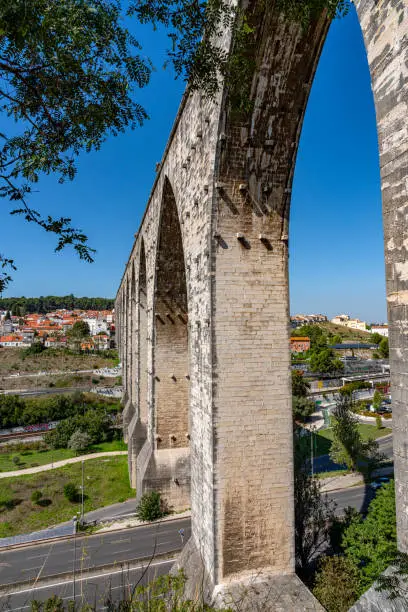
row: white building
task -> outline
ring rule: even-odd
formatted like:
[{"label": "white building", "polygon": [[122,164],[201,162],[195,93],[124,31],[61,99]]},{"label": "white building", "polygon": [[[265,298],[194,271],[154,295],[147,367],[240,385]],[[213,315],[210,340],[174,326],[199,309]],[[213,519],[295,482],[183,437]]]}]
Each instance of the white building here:
[{"label": "white building", "polygon": [[388,325],[372,325],[371,328],[371,333],[377,333],[385,337],[388,337]]}]

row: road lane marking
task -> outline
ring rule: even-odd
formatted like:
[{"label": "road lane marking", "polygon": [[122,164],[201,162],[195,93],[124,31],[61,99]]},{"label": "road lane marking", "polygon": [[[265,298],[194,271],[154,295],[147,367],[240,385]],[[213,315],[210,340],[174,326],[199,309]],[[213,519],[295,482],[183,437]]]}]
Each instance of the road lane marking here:
[{"label": "road lane marking", "polygon": [[[103,572],[93,575],[82,577],[76,577],[75,581],[76,583],[93,579],[102,578],[105,576],[110,576],[120,574],[124,572],[131,572],[146,569],[148,565],[148,559],[145,563],[133,568],[122,568],[112,571],[103,573]],[[33,586],[30,588],[12,592],[5,592],[4,596],[11,597],[11,596],[20,594],[49,588],[50,589],[63,585],[72,584],[73,580],[68,579],[60,582],[45,585]],[[174,559],[168,559],[154,563],[151,563],[149,567],[155,567],[160,565],[173,563],[177,559],[173,558]],[[0,597],[4,594],[0,592]]]}]

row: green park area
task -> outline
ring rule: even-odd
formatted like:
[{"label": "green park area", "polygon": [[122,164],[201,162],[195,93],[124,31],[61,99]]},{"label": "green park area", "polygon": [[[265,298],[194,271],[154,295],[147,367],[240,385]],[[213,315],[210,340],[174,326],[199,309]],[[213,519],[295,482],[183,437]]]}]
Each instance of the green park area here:
[{"label": "green park area", "polygon": [[[5,472],[34,467],[53,463],[78,456],[78,452],[67,448],[60,448],[54,449],[46,448],[34,449],[29,448],[36,445],[25,444],[21,444],[16,447],[22,450],[15,450],[15,445],[0,447],[0,472]],[[81,453],[81,456],[86,456],[86,454],[119,451],[127,451],[127,445],[121,440],[113,440],[92,445],[87,449],[86,453]],[[9,452],[1,452],[4,450],[9,450]]]},{"label": "green park area", "polygon": [[[81,508],[81,501],[79,493],[71,502],[64,493],[64,487],[71,482],[78,490],[81,483],[81,472],[82,466],[80,462],[57,469],[32,475],[4,479],[0,481],[0,538],[38,530],[70,520]],[[127,456],[114,456],[91,460],[84,462],[85,490],[84,508],[86,512],[128,499],[135,495],[129,484]]]},{"label": "green park area", "polygon": [[[316,432],[315,439],[315,454],[318,456],[329,454],[333,439],[333,431],[330,427]],[[359,423],[357,428],[363,440],[366,441],[370,439],[377,439],[392,433],[392,429],[384,427],[380,429],[373,425],[367,424]]]}]

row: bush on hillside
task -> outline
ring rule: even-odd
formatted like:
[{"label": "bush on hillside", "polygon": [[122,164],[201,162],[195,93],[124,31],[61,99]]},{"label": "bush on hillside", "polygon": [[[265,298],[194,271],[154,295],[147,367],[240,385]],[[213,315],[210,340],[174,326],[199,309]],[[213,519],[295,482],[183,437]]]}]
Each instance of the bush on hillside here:
[{"label": "bush on hillside", "polygon": [[67,500],[73,503],[77,502],[79,499],[79,492],[77,486],[73,483],[68,483],[64,486],[63,493]]}]

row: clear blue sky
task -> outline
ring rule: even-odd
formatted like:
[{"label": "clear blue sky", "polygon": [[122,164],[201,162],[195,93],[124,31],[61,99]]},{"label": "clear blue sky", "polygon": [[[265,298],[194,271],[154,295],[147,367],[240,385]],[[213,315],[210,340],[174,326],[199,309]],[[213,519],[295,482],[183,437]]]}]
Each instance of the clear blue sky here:
[{"label": "clear blue sky", "polygon": [[[358,22],[353,10],[349,17],[333,22],[319,65],[305,117],[295,174],[291,214],[290,245],[290,284],[292,313],[324,312],[331,316],[343,311],[367,320],[384,320],[386,316],[381,201],[375,116],[366,57]],[[14,257],[19,268],[6,294],[31,296],[67,294],[114,297],[155,176],[154,167],[161,158],[183,89],[183,82],[175,81],[171,69],[163,70],[165,38],[145,26],[136,32],[147,56],[151,57],[156,68],[149,86],[137,93],[137,98],[147,109],[151,119],[140,129],[108,140],[99,153],[83,154],[78,163],[78,174],[74,182],[60,186],[51,176],[42,181],[31,203],[43,212],[68,216],[89,235],[89,243],[98,250],[96,260],[92,266],[79,261],[71,251],[53,254],[54,238],[17,218],[2,214],[1,253]]]}]

